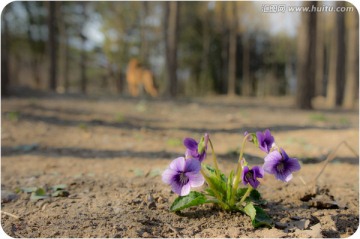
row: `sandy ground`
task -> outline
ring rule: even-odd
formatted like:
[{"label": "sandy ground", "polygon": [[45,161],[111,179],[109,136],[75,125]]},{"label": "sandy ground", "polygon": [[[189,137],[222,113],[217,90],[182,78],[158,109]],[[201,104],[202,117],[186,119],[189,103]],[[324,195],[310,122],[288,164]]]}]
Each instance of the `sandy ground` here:
[{"label": "sandy ground", "polygon": [[[316,183],[314,179],[321,169],[327,156],[344,139],[357,153],[359,142],[359,111],[328,110],[319,108],[315,111],[303,111],[292,108],[292,98],[271,98],[261,99],[239,98],[228,99],[221,97],[174,101],[145,99],[47,96],[38,98],[28,97],[2,99],[1,168],[2,209],[1,224],[6,234],[13,237],[223,237],[349,237],[357,230],[359,223],[359,159],[344,144],[340,147],[334,160],[327,166]],[[265,177],[259,189],[267,204],[264,209],[274,220],[274,228],[253,229],[248,217],[239,213],[227,213],[208,205],[187,209],[177,214],[169,212],[169,207],[176,196],[161,180],[161,173],[175,157],[183,155],[184,149],[182,141],[185,136],[198,139],[206,132],[210,133],[222,169],[226,172],[236,168],[237,154],[245,131],[253,132],[267,128],[271,130],[277,141],[291,157],[297,157],[303,166],[291,182],[285,184],[275,180],[270,174]],[[69,193],[68,197],[53,197],[31,202],[29,193],[18,191],[22,188],[39,187],[46,189],[58,184],[66,184],[66,189]],[[261,164],[264,156],[262,152],[249,144],[245,154],[250,164]]]}]

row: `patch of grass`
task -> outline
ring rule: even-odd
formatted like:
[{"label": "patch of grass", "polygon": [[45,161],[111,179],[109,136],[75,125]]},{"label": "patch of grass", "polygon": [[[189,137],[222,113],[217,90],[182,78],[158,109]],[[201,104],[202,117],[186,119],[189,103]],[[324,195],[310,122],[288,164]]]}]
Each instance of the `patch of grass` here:
[{"label": "patch of grass", "polygon": [[115,116],[115,121],[118,123],[123,123],[125,120],[125,116],[120,112],[118,112]]},{"label": "patch of grass", "polygon": [[350,120],[349,119],[345,117],[341,117],[339,120],[339,123],[343,125],[347,125],[350,124]]},{"label": "patch of grass", "polygon": [[309,117],[311,121],[321,122],[325,122],[329,120],[328,119],[324,114],[320,113],[312,113],[314,114],[310,114]]},{"label": "patch of grass", "polygon": [[19,112],[14,111],[12,112],[8,112],[6,115],[7,119],[8,119],[13,122],[17,122],[19,120],[20,114]]},{"label": "patch of grass", "polygon": [[79,129],[86,131],[88,130],[88,125],[85,123],[80,123],[78,126]]},{"label": "patch of grass", "polygon": [[136,175],[134,176],[141,177],[145,175],[145,174],[143,170],[138,168],[134,168],[136,169],[130,169],[129,171],[134,173]]},{"label": "patch of grass", "polygon": [[174,147],[180,146],[182,145],[182,141],[180,139],[176,138],[171,138],[167,140],[166,143],[167,146]]}]

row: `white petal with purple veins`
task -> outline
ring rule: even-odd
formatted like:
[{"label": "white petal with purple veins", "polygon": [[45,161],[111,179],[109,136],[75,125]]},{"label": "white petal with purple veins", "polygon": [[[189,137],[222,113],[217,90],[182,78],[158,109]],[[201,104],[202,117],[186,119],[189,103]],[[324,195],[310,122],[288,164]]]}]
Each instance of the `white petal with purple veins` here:
[{"label": "white petal with purple veins", "polygon": [[185,184],[182,188],[181,191],[180,196],[185,196],[189,194],[190,192],[190,183],[187,183],[189,184]]},{"label": "white petal with purple veins", "polygon": [[185,167],[185,158],[183,157],[179,157],[175,159],[171,162],[171,163],[169,167],[171,168],[169,169],[172,169],[176,171],[184,171]]},{"label": "white petal with purple veins", "polygon": [[204,178],[201,173],[186,173],[186,175],[189,179],[190,186],[193,187],[199,187],[203,185],[205,180],[204,179]]},{"label": "white petal with purple veins", "polygon": [[162,175],[162,181],[167,184],[171,184],[173,181],[174,176],[178,173],[172,169],[169,168],[165,170]]}]

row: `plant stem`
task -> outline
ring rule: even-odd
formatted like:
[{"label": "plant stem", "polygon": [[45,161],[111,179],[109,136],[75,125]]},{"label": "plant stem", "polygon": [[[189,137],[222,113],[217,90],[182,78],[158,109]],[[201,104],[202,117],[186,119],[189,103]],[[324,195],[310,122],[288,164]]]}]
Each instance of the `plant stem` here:
[{"label": "plant stem", "polygon": [[219,176],[218,172],[219,174],[219,170],[216,156],[213,146],[211,139],[209,139],[209,141],[212,152],[213,161],[217,176],[218,174]]},{"label": "plant stem", "polygon": [[[235,195],[236,191],[238,187],[241,175],[242,170],[241,159],[242,161],[245,146],[248,137],[252,135],[250,134],[249,134],[244,137],[241,148],[239,157],[238,162],[236,173],[235,180],[234,178],[233,191],[233,195]],[[234,196],[233,197],[234,200]]]},{"label": "plant stem", "polygon": [[243,196],[238,204],[240,204],[241,205],[250,194],[253,188],[250,186],[249,186],[247,190]]}]

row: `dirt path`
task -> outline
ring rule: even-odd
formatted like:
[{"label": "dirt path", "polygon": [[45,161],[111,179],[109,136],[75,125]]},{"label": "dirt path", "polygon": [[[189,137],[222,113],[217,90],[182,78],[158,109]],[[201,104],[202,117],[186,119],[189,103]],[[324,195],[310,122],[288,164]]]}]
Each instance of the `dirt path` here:
[{"label": "dirt path", "polygon": [[[358,153],[359,125],[358,112],[325,110],[301,111],[293,109],[289,98],[275,99],[228,99],[219,97],[195,100],[172,101],[123,99],[69,98],[59,97],[2,99],[2,156],[1,163],[2,211],[16,215],[19,219],[2,213],[1,222],[4,232],[13,237],[347,237],[357,230],[359,222],[359,160],[345,147],[340,148],[336,158],[325,170],[319,179],[317,195],[311,195],[315,188],[311,182],[322,167],[322,162],[331,150],[345,139]],[[245,131],[253,132],[270,128],[277,141],[292,156],[301,159],[302,169],[289,184],[283,184],[268,176],[263,181],[259,190],[268,203],[265,209],[272,217],[277,226],[270,229],[265,228],[254,230],[248,218],[240,213],[225,213],[209,205],[188,209],[179,214],[169,213],[168,208],[176,196],[161,181],[160,175],[172,159],[183,154],[182,138],[187,137],[199,138],[206,132],[210,133],[223,170],[227,172],[235,168],[239,146]],[[10,194],[21,188],[36,187],[48,188],[60,184],[67,184],[68,197],[54,197],[32,202],[28,193]],[[264,155],[253,146],[249,146],[245,154],[251,164],[261,164]],[[19,198],[10,201],[11,196]]]}]

